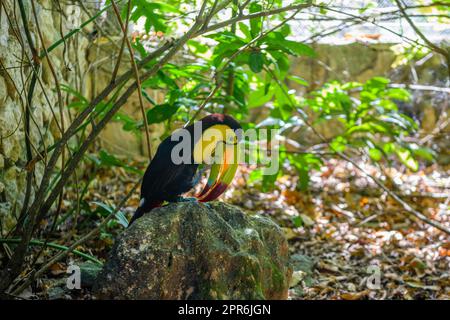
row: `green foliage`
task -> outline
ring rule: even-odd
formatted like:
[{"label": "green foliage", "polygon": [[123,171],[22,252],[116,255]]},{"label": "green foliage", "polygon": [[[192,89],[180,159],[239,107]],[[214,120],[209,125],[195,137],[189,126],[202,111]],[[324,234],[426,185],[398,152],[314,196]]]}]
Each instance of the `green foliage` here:
[{"label": "green foliage", "polygon": [[104,150],[100,150],[97,155],[91,154],[87,155],[88,159],[92,161],[96,166],[101,167],[120,167],[127,171],[132,173],[136,173],[142,175],[143,173],[142,171],[132,166],[130,166],[126,164],[113,155]]},{"label": "green foliage", "polygon": [[[92,203],[96,205],[97,205],[97,211],[101,213],[104,216],[106,216],[114,213],[115,208],[112,207],[106,204],[101,202],[93,201]],[[128,220],[125,215],[124,213],[119,210],[115,213],[116,222],[126,228],[128,227]]]},{"label": "green foliage", "polygon": [[[138,1],[133,1],[132,12],[130,16],[130,20],[136,23],[140,18],[144,18],[145,22],[144,26],[147,33],[152,29],[155,31],[159,31],[166,32],[168,28],[166,16],[165,15],[169,13],[175,13],[179,14],[182,12],[175,7],[166,3],[160,2],[151,1],[143,0]],[[126,10],[126,5],[122,14],[125,18]]]},{"label": "green foliage", "polygon": [[375,77],[363,84],[353,82],[344,84],[336,82],[328,83],[321,89],[313,93],[311,98],[305,99],[301,103],[304,108],[311,108],[317,116],[313,123],[336,119],[343,124],[344,131],[333,139],[330,145],[332,151],[342,152],[347,148],[358,148],[366,151],[373,161],[380,161],[384,158],[388,159],[389,155],[394,155],[406,166],[415,172],[418,168],[418,163],[414,156],[419,156],[431,160],[433,155],[422,149],[418,152],[412,153],[414,147],[404,141],[404,137],[414,133],[418,126],[412,119],[398,111],[395,101],[408,101],[411,97],[405,89],[389,88],[389,80],[381,77]]},{"label": "green foliage", "polygon": [[[323,151],[328,153],[345,152],[352,150],[365,153],[369,159],[375,162],[397,160],[412,171],[417,171],[419,166],[418,157],[428,161],[433,161],[433,152],[429,149],[420,147],[414,144],[406,142],[404,138],[417,130],[417,124],[410,118],[398,110],[396,102],[401,101],[408,102],[411,96],[405,89],[390,88],[388,79],[381,77],[375,77],[364,83],[351,82],[343,84],[335,81],[328,83],[305,98],[289,100],[285,97],[289,95],[287,86],[284,90],[284,96],[274,94],[267,101],[271,100],[279,107],[271,112],[271,117],[257,125],[281,127],[285,129],[290,128],[307,129],[307,125],[304,120],[314,127],[322,123],[337,121],[342,124],[342,130],[337,132]],[[282,148],[280,159],[285,168],[291,168],[295,169],[299,177],[298,189],[304,191],[308,189],[310,171],[319,169],[322,163],[320,158],[312,153],[290,154]],[[261,183],[262,190],[267,190],[273,187],[276,180],[275,176],[264,177],[259,171],[252,173],[250,183]],[[290,102],[298,104],[289,106]]]},{"label": "green foliage", "polygon": [[299,176],[299,183],[298,188],[302,191],[306,191],[308,188],[310,180],[310,171],[314,169],[319,169],[322,164],[322,160],[315,155],[308,153],[304,153],[306,154],[301,154],[289,155],[288,158],[289,161],[294,167],[296,169]]},{"label": "green foliage", "polygon": [[[405,137],[414,133],[418,129],[416,123],[398,110],[396,102],[408,102],[411,96],[407,90],[390,87],[388,78],[375,77],[364,83],[353,82],[343,83],[333,81],[301,98],[292,88],[293,84],[308,88],[310,84],[299,75],[290,74],[291,61],[295,57],[315,57],[316,53],[309,45],[295,40],[289,23],[280,23],[286,18],[285,13],[268,17],[261,16],[245,21],[238,22],[234,28],[226,28],[189,40],[185,46],[183,62],[166,63],[154,76],[144,81],[142,85],[148,124],[165,123],[168,135],[172,130],[171,124],[175,121],[187,122],[219,82],[223,84],[205,107],[205,112],[226,112],[238,118],[245,128],[254,127],[280,128],[281,134],[287,136],[292,129],[307,131],[309,125],[316,126],[330,122],[338,122],[342,130],[336,133],[320,151],[325,153],[352,152],[364,153],[371,161],[376,162],[397,160],[411,170],[417,170],[419,165],[418,158],[431,162],[434,154],[428,149],[405,142]],[[188,23],[188,17],[180,16],[182,1],[161,2],[145,1],[134,1],[130,18],[134,22],[144,18],[145,32],[161,31],[167,36],[174,34],[178,26]],[[266,175],[259,169],[251,172],[250,183],[259,184],[264,192],[273,188],[277,178],[286,170],[295,170],[300,177],[298,188],[307,191],[311,171],[319,169],[322,162],[320,156],[311,152],[289,153],[282,145],[280,157],[280,170],[272,175]],[[135,119],[119,111],[113,120],[123,124],[122,129],[139,135],[144,128],[142,119]],[[89,104],[87,99],[71,88],[64,85],[63,89],[74,98],[68,107],[80,112]],[[134,170],[113,156],[103,152],[95,161],[104,166],[118,166],[130,171]],[[250,109],[269,108],[269,115],[258,123],[246,121]],[[281,5],[281,0],[269,4],[265,1],[251,1],[248,6],[248,13],[257,13],[266,10],[268,6]],[[148,41],[136,37],[133,45],[139,61],[148,54]],[[113,96],[109,101],[99,104],[90,120],[100,119],[116,100]],[[397,49],[408,59],[422,57],[426,51],[413,47]],[[156,103],[149,94],[149,90],[158,90],[165,93],[164,101]],[[279,27],[268,33],[268,22]],[[157,61],[150,61],[144,68],[152,68]],[[320,7],[321,14],[326,13],[326,8]],[[179,16],[180,20],[172,20],[172,16]],[[361,9],[362,14],[370,5]]]},{"label": "green foliage", "polygon": [[147,113],[147,120],[148,124],[159,123],[169,119],[177,112],[180,106],[179,104],[170,104],[166,103],[164,104],[155,106],[154,108],[148,110]]}]

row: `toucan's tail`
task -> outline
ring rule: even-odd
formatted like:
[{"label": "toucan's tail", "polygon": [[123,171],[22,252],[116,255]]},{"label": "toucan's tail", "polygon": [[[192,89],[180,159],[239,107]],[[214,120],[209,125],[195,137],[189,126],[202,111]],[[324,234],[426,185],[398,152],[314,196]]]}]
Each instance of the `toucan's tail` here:
[{"label": "toucan's tail", "polygon": [[163,202],[164,201],[156,200],[146,200],[143,198],[141,199],[141,203],[140,205],[135,212],[129,223],[129,226],[137,219],[144,215],[144,214],[149,212],[153,209],[161,206]]}]

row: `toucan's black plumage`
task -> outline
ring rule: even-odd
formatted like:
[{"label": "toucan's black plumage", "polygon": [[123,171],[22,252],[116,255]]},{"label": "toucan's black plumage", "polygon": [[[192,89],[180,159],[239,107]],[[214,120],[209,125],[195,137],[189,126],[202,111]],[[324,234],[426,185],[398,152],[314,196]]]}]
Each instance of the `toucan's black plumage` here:
[{"label": "toucan's black plumage", "polygon": [[[173,148],[180,142],[171,140],[171,135],[161,142],[155,155],[146,170],[141,187],[141,200],[140,205],[131,219],[130,224],[137,219],[154,208],[161,206],[164,201],[171,202],[175,202],[179,200],[181,195],[193,188],[199,179],[196,175],[199,166],[192,159],[191,164],[177,164],[173,163],[171,156]],[[230,116],[221,114],[211,114],[200,120],[202,123],[202,132],[215,125],[220,124],[226,125],[233,130],[237,130],[241,128],[240,124],[236,120]],[[199,137],[194,137],[194,124],[184,128],[190,133],[191,139],[191,158],[193,148]]]}]

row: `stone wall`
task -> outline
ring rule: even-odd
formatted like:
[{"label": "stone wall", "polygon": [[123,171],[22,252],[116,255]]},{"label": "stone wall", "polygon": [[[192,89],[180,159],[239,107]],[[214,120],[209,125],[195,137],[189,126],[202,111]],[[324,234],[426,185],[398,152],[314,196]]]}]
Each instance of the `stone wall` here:
[{"label": "stone wall", "polygon": [[[11,0],[2,0],[0,7],[0,173],[0,222],[9,225],[14,220],[4,218],[18,215],[25,196],[27,159],[26,154],[24,115],[27,93],[30,83],[32,71],[30,62],[32,57],[28,44],[17,1]],[[89,24],[54,50],[49,55],[60,84],[73,88],[90,101],[109,84],[122,37],[111,9],[93,23]],[[63,118],[59,106],[55,80],[45,57],[41,62],[40,76],[34,92],[31,107],[32,112],[30,132],[33,154],[50,146],[61,136],[61,124],[64,119],[64,128],[68,128],[71,116],[67,107],[74,97],[63,90]],[[100,1],[84,2],[84,7],[50,0],[34,0],[35,7],[44,45],[47,48],[87,20],[97,11]],[[122,130],[122,124],[111,122],[100,135],[96,145],[117,154],[131,158],[146,159],[146,140],[141,136]],[[24,1],[28,28],[37,51],[43,50],[32,8],[30,1]],[[121,111],[137,119],[142,119],[136,92],[128,100]],[[38,161],[35,165],[32,192],[38,188],[44,169],[44,161]],[[159,143],[163,127],[155,124],[151,129],[152,148],[154,152]],[[128,50],[124,50],[119,75],[130,68]],[[162,93],[148,92],[157,103],[163,101]]]},{"label": "stone wall", "polygon": [[[18,215],[24,197],[26,184],[26,168],[27,161],[25,149],[24,113],[26,100],[26,91],[29,86],[32,70],[30,66],[31,53],[28,47],[17,1],[11,0],[3,0],[0,9],[0,60],[2,68],[0,68],[0,221],[9,214]],[[30,132],[32,147],[42,151],[44,145],[50,147],[61,134],[58,128],[64,118],[65,129],[69,125],[69,116],[66,109],[61,117],[55,86],[55,82],[47,61],[43,59],[39,80],[36,85],[31,107],[31,121]],[[50,54],[52,64],[55,70],[60,83],[76,88],[80,88],[82,83],[86,82],[88,63],[86,55],[89,45],[88,37],[76,36],[66,41],[65,46],[60,46]],[[76,8],[62,3],[56,8],[56,1],[46,0],[34,1],[44,45],[48,47],[68,32],[75,26],[86,20],[87,16]],[[24,1],[28,22],[27,26],[38,51],[42,49],[30,1]],[[38,161],[35,166],[34,188],[40,182],[44,167],[43,161]],[[70,19],[62,19],[59,10],[63,10]]]},{"label": "stone wall", "polygon": [[[350,44],[338,45],[321,44],[315,46],[317,58],[300,58],[293,60],[291,71],[294,75],[300,76],[309,82],[310,87],[306,88],[293,82],[289,84],[301,95],[320,87],[326,82],[336,80],[343,82],[353,81],[364,82],[375,76],[383,76],[389,78],[393,84],[409,84],[436,87],[437,91],[417,89],[410,89],[412,100],[407,103],[399,102],[398,106],[400,111],[415,119],[421,125],[420,137],[426,140],[429,135],[433,135],[433,143],[429,145],[437,152],[439,162],[443,164],[450,164],[450,144],[446,137],[450,132],[449,113],[450,93],[438,90],[449,87],[448,71],[445,60],[441,55],[431,53],[415,62],[408,63],[404,65],[395,65],[396,56],[391,47],[395,44],[367,44],[355,42]],[[323,123],[316,129],[329,138],[337,134],[342,124],[338,121],[331,123]],[[303,139],[306,144],[315,138],[315,134],[303,134],[302,138],[294,135],[294,140]],[[436,127],[441,127],[440,131],[436,133]]]}]

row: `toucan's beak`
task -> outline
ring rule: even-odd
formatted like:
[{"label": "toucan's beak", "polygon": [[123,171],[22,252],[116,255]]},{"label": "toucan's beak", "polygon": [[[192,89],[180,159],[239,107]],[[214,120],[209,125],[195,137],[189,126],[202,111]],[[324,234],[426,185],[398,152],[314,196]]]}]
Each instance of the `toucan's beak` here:
[{"label": "toucan's beak", "polygon": [[237,145],[225,145],[223,152],[222,163],[212,165],[209,178],[205,187],[200,194],[197,195],[198,200],[201,202],[206,202],[214,200],[218,198],[227,188],[233,179],[237,170],[238,166],[237,159]]}]

